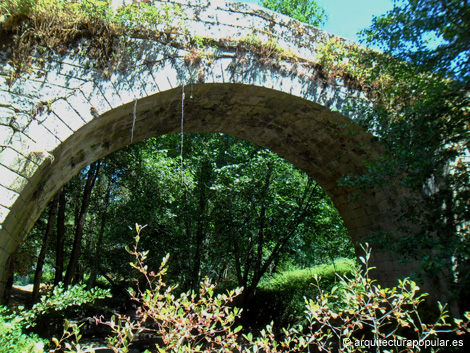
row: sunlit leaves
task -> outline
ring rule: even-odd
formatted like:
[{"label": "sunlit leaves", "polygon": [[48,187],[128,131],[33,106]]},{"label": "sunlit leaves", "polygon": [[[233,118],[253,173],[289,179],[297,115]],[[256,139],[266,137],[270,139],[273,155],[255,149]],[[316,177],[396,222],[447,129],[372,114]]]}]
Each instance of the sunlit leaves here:
[{"label": "sunlit leaves", "polygon": [[317,27],[324,25],[327,21],[328,17],[324,9],[313,0],[260,0],[260,5],[293,18],[302,22],[304,22]]}]

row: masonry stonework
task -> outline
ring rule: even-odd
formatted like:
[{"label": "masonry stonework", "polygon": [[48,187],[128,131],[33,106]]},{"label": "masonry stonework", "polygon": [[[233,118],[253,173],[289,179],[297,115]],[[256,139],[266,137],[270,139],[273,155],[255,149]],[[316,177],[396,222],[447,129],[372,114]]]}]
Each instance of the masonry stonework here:
[{"label": "masonry stonework", "polygon": [[[319,47],[332,35],[253,5],[215,1],[175,1],[181,4],[185,15],[177,21],[187,30],[169,42],[150,41],[137,35],[132,41],[138,50],[125,70],[113,72],[106,78],[101,70],[93,69],[92,60],[82,56],[50,54],[46,57],[35,55],[32,71],[24,74],[11,85],[8,79],[13,69],[9,62],[10,53],[0,51],[0,297],[5,287],[8,258],[18,249],[36,220],[57,191],[82,168],[105,155],[146,138],[180,131],[183,104],[184,132],[221,132],[234,135],[270,149],[310,175],[325,189],[341,214],[356,246],[368,236],[377,232],[392,232],[397,226],[392,215],[400,204],[399,196],[377,190],[367,190],[360,195],[354,190],[338,185],[338,180],[349,173],[360,174],[365,171],[364,162],[378,156],[381,148],[353,121],[360,118],[347,111],[350,102],[365,93],[349,86],[340,76],[326,81],[311,63],[315,63]],[[248,37],[256,37],[260,42],[275,41],[281,47],[301,58],[300,62],[274,62],[267,52],[265,57],[232,43]],[[387,284],[413,270],[398,263],[396,254],[376,250],[372,262],[377,267],[376,275],[382,283]],[[211,37],[215,42],[229,44],[185,49],[184,43],[189,36]]]}]

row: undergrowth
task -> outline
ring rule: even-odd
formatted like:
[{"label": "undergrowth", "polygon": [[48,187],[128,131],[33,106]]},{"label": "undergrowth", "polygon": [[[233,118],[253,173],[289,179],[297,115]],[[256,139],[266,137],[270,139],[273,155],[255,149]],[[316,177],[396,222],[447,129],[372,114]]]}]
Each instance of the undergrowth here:
[{"label": "undergrowth", "polygon": [[[421,294],[417,284],[408,279],[401,280],[394,288],[383,288],[368,276],[372,268],[368,266],[370,250],[366,244],[364,249],[366,256],[359,259],[364,267],[355,267],[350,274],[338,276],[338,281],[331,289],[325,291],[320,276],[314,276],[317,293],[304,298],[304,323],[280,330],[281,334],[274,334],[272,323],[268,325],[256,335],[242,330],[235,322],[242,312],[233,306],[233,300],[243,289],[237,289],[224,294],[215,295],[215,285],[207,279],[201,282],[199,292],[189,291],[176,296],[174,286],[167,285],[165,279],[168,257],[164,258],[159,269],[155,272],[148,268],[146,261],[150,252],[137,249],[143,227],[136,225],[137,234],[133,248],[126,250],[136,258],[131,264],[145,279],[147,289],[129,290],[131,297],[138,305],[135,322],[125,315],[117,315],[107,322],[97,319],[101,323],[109,326],[113,333],[108,340],[110,348],[115,352],[129,352],[132,341],[140,332],[152,332],[161,339],[155,346],[157,352],[211,352],[280,353],[313,351],[336,352],[439,352],[444,345],[427,345],[449,334],[461,346],[462,341],[454,338],[467,333],[470,320],[470,313],[465,313],[465,320],[455,320],[451,324],[445,305],[439,304],[439,313],[436,320],[428,323],[423,320],[418,309],[425,300],[426,294]],[[14,313],[1,312],[0,329],[5,336],[11,352],[25,351],[34,352],[54,352],[60,350],[71,353],[91,351],[79,343],[81,335],[78,326],[66,322],[64,334],[60,339],[52,339],[53,344],[46,347],[47,342],[34,335],[24,335],[24,329],[33,325],[37,315],[56,307],[63,307],[92,299],[93,295],[74,293],[68,293],[59,288],[54,295],[43,300],[31,310]],[[386,342],[386,346],[368,345],[369,340]]]},{"label": "undergrowth", "polygon": [[[164,258],[158,272],[151,271],[145,263],[149,253],[138,249],[142,226],[136,225],[137,234],[134,248],[127,251],[136,258],[131,265],[146,278],[147,290],[138,292],[130,291],[131,298],[139,304],[138,319],[135,323],[125,316],[114,317],[109,323],[115,334],[109,339],[110,345],[115,352],[126,351],[136,333],[144,331],[152,331],[161,336],[163,344],[154,346],[160,352],[251,352],[280,353],[309,351],[314,348],[327,352],[372,352],[364,343],[364,339],[399,343],[394,348],[390,343],[385,350],[380,347],[374,346],[376,352],[418,352],[428,341],[449,333],[463,334],[467,332],[470,321],[470,313],[465,314],[466,321],[456,319],[452,326],[444,305],[439,304],[439,313],[435,322],[427,323],[422,319],[418,307],[425,300],[426,294],[420,294],[417,284],[406,278],[392,288],[383,288],[368,276],[372,268],[368,266],[370,251],[368,246],[363,247],[366,255],[360,259],[364,269],[356,266],[349,275],[339,275],[337,284],[326,292],[318,275],[314,276],[317,295],[304,298],[305,324],[282,329],[282,335],[274,334],[272,324],[268,325],[255,336],[251,332],[238,336],[243,327],[234,325],[241,312],[230,304],[242,289],[215,296],[215,286],[207,279],[201,282],[199,293],[189,291],[178,296],[173,295],[175,287],[165,285],[164,279],[168,257]],[[438,352],[440,347],[432,346],[429,352]]]},{"label": "undergrowth", "polygon": [[316,286],[316,276],[322,277],[322,287],[324,291],[329,291],[336,285],[339,280],[338,276],[342,276],[351,274],[357,265],[353,259],[341,259],[335,261],[335,265],[331,264],[320,265],[309,268],[298,270],[286,271],[275,274],[270,278],[265,279],[261,281],[257,289],[255,298],[250,308],[250,317],[255,327],[263,327],[273,321],[275,328],[285,327],[300,322],[304,319],[304,297],[313,298],[320,294]]}]

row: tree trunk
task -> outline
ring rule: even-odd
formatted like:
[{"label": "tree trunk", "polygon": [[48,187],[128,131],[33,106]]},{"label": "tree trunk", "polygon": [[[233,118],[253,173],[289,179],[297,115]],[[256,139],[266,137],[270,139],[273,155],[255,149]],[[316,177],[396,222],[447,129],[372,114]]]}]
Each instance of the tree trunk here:
[{"label": "tree trunk", "polygon": [[205,236],[205,222],[206,218],[205,216],[207,205],[206,184],[209,178],[210,174],[210,162],[204,161],[200,167],[198,184],[199,190],[199,212],[197,221],[196,230],[196,239],[195,255],[194,259],[191,283],[192,283],[192,288],[196,293],[199,289],[200,273],[201,261],[203,248],[203,244]]},{"label": "tree trunk", "polygon": [[90,201],[92,190],[98,174],[101,161],[96,162],[91,164],[87,175],[87,179],[82,199],[82,202],[77,224],[76,224],[74,241],[69,263],[66,274],[64,280],[64,284],[66,287],[70,285],[76,271],[80,253],[82,239],[88,208]]},{"label": "tree trunk", "polygon": [[101,258],[101,245],[103,241],[103,237],[105,230],[106,223],[108,212],[109,203],[111,192],[111,188],[112,184],[111,177],[108,181],[102,214],[101,215],[101,220],[99,232],[94,254],[94,261],[93,261],[89,280],[87,286],[87,290],[91,289],[94,285],[98,271],[99,271]]},{"label": "tree trunk", "polygon": [[59,282],[63,281],[64,259],[64,252],[65,230],[65,217],[66,199],[66,195],[65,186],[60,190],[59,201],[59,208],[57,220],[57,233],[56,254],[55,271],[54,286],[57,286]]},{"label": "tree trunk", "polygon": [[55,218],[57,213],[57,209],[59,198],[59,192],[54,196],[49,213],[48,221],[41,248],[38,258],[35,274],[31,302],[32,300],[32,304],[37,302],[39,298],[40,286],[43,270],[49,239],[52,232],[53,227]]},{"label": "tree trunk", "polygon": [[[247,280],[244,285],[244,290],[242,294],[243,309],[248,308],[250,302],[255,294],[256,288],[262,277],[276,258],[278,258],[304,218],[312,202],[313,197],[318,186],[316,183],[312,189],[310,180],[302,197],[302,199],[292,224],[285,235],[280,237],[270,255],[264,262],[261,261],[260,254],[264,241],[260,242],[258,238],[257,260],[253,275],[253,276],[249,285]],[[259,231],[260,235],[264,235],[265,220],[263,219],[265,216],[265,207],[263,203],[260,215],[260,222]],[[266,191],[269,186],[269,175],[266,179],[265,187]],[[263,190],[263,197],[266,197],[266,193]]]},{"label": "tree trunk", "polygon": [[233,244],[233,250],[235,262],[235,267],[237,276],[238,284],[239,285],[243,285],[242,283],[243,279],[241,267],[241,260],[240,262],[241,256],[239,248],[237,236],[235,228],[232,201],[230,192],[229,192],[227,197],[229,208],[229,212],[230,226]]}]

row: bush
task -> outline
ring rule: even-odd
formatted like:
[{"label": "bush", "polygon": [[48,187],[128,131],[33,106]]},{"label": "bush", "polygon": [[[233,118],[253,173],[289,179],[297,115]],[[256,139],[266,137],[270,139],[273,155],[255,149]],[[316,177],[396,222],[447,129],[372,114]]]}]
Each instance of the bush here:
[{"label": "bush", "polygon": [[[420,315],[419,306],[425,299],[426,294],[419,294],[419,289],[413,281],[405,279],[392,288],[383,288],[368,277],[372,268],[368,267],[369,248],[365,248],[366,257],[360,258],[364,269],[354,268],[351,274],[338,276],[338,282],[327,292],[320,287],[321,279],[315,275],[315,285],[318,292],[317,298],[304,298],[307,326],[298,325],[293,328],[282,330],[282,337],[273,333],[273,327],[269,324],[256,338],[250,332],[240,336],[241,326],[235,326],[235,321],[241,311],[232,306],[233,299],[240,293],[241,289],[224,294],[214,295],[215,286],[207,279],[202,282],[199,294],[191,291],[175,296],[174,286],[167,286],[164,280],[168,256],[164,259],[158,272],[150,271],[145,263],[149,252],[137,250],[142,227],[137,226],[136,243],[133,250],[128,250],[136,259],[131,265],[145,276],[148,288],[137,292],[131,291],[131,298],[140,305],[137,311],[137,322],[133,322],[129,317],[117,315],[108,323],[115,335],[109,338],[109,346],[116,352],[128,352],[131,343],[136,334],[145,331],[155,332],[161,339],[161,344],[156,346],[159,352],[245,352],[284,353],[316,350],[327,352],[413,352],[424,351],[437,352],[442,348],[435,346],[423,348],[429,343],[448,334],[463,334],[469,331],[470,313],[465,313],[466,321],[456,320],[450,324],[445,306],[441,305],[437,319],[431,323],[425,323]],[[33,325],[38,316],[53,308],[62,309],[69,305],[78,304],[91,300],[104,292],[98,291],[93,294],[82,293],[83,287],[77,287],[68,292],[59,286],[50,297],[44,298],[29,311],[8,313],[2,308],[0,326],[1,352],[42,352],[47,342],[34,335],[26,336],[23,330]],[[61,349],[66,352],[84,352],[78,343],[80,336],[77,326],[69,326],[66,320],[64,336],[59,340],[54,338],[55,350]],[[388,340],[387,348],[376,347],[378,340]],[[69,343],[64,340],[75,336],[75,343]],[[291,279],[285,283],[293,282],[294,274],[290,274]],[[275,283],[283,283],[278,277]],[[325,271],[326,276],[332,271]],[[300,279],[306,277],[298,274]]]},{"label": "bush", "polygon": [[[406,279],[393,288],[382,288],[369,278],[368,260],[371,250],[365,247],[366,257],[361,259],[366,269],[355,268],[349,279],[348,275],[339,276],[338,284],[332,288],[329,293],[320,288],[320,278],[315,276],[316,286],[319,294],[316,299],[305,299],[305,312],[308,325],[305,330],[300,324],[296,328],[283,329],[283,338],[279,341],[273,332],[272,325],[268,325],[256,339],[250,332],[239,338],[238,333],[243,327],[232,328],[241,311],[229,305],[240,290],[223,295],[214,296],[214,287],[208,279],[201,283],[201,290],[197,295],[191,291],[182,294],[177,298],[173,293],[175,287],[167,287],[163,279],[166,272],[167,256],[157,273],[149,271],[145,263],[148,252],[139,252],[137,248],[142,227],[136,225],[137,230],[136,243],[133,250],[127,250],[137,259],[131,265],[146,277],[148,289],[137,293],[131,291],[131,297],[141,305],[137,312],[139,321],[133,323],[128,317],[119,316],[107,324],[115,331],[115,336],[108,339],[115,352],[126,352],[136,332],[150,330],[161,336],[163,344],[156,347],[159,352],[263,352],[267,353],[300,352],[314,348],[327,352],[367,352],[372,350],[360,341],[366,339],[384,339],[405,342],[417,342],[417,346],[386,347],[386,352],[413,352],[421,350],[420,343],[448,333],[462,334],[469,331],[470,313],[465,314],[467,321],[455,320],[452,327],[448,321],[448,316],[444,306],[440,305],[440,312],[436,321],[428,325],[422,321],[417,307],[424,301],[426,294],[418,294],[419,289],[413,281]],[[433,348],[428,351],[437,352],[439,348]],[[385,351],[374,347],[373,351]]]},{"label": "bush", "polygon": [[[359,258],[365,269],[356,268],[349,278],[345,275],[340,277],[339,283],[328,292],[321,289],[318,277],[317,285],[320,295],[315,299],[306,299],[306,313],[309,324],[309,331],[306,335],[307,341],[328,352],[334,351],[345,352],[369,352],[373,350],[379,352],[417,352],[423,350],[433,352],[439,352],[441,347],[434,345],[428,346],[443,335],[452,333],[459,335],[468,332],[468,327],[470,320],[470,312],[465,313],[466,322],[455,320],[453,325],[448,321],[449,316],[444,305],[439,304],[439,312],[435,321],[431,323],[424,322],[419,309],[420,304],[424,302],[427,294],[419,294],[419,288],[415,282],[407,278],[400,280],[397,286],[392,288],[383,288],[369,277],[369,273],[373,268],[368,266],[370,251],[367,244],[364,250],[367,256]],[[387,347],[383,348],[375,346],[380,341],[387,341]],[[448,351],[448,346],[443,349]]]},{"label": "bush", "polygon": [[[37,335],[32,333],[25,333],[30,329],[35,326],[39,318],[48,313],[54,311],[60,311],[71,306],[92,302],[97,299],[107,297],[108,291],[96,288],[86,292],[84,284],[78,284],[66,289],[60,283],[50,294],[42,297],[31,309],[27,310],[20,306],[16,311],[11,311],[4,307],[0,307],[0,353],[6,353],[17,352],[26,353],[43,352],[45,347],[51,344],[49,341],[41,338]],[[66,331],[61,339],[53,339],[56,347],[60,348],[62,341],[74,335],[78,335],[77,328],[69,325],[66,320],[65,329]],[[71,348],[71,344],[67,345]]]},{"label": "bush", "polygon": [[214,295],[214,285],[207,279],[202,282],[200,291],[196,294],[193,290],[183,293],[177,298],[174,293],[176,286],[167,286],[163,280],[167,270],[166,266],[169,256],[165,257],[157,273],[150,271],[145,263],[149,251],[138,252],[138,246],[142,227],[136,225],[138,234],[135,238],[136,242],[133,250],[127,249],[129,253],[135,257],[136,261],[130,264],[146,278],[147,289],[143,292],[139,288],[137,293],[130,288],[131,298],[140,304],[137,314],[140,320],[136,323],[132,322],[129,317],[118,315],[113,317],[111,321],[106,323],[116,335],[108,339],[111,346],[115,352],[127,352],[134,336],[143,331],[156,333],[160,336],[165,348],[157,348],[162,352],[210,352],[217,351],[230,352],[240,349],[237,339],[241,326],[233,328],[236,319],[239,315],[239,309],[228,306],[235,296],[239,294],[240,290],[231,291],[227,294]]},{"label": "bush", "polygon": [[33,334],[28,335],[23,332],[24,326],[21,321],[22,317],[11,317],[5,308],[0,308],[0,353],[4,353],[43,352],[44,346],[49,342],[42,339],[38,336]]},{"label": "bush", "polygon": [[316,285],[315,275],[322,277],[322,286],[325,291],[331,290],[338,280],[338,275],[342,276],[351,273],[356,265],[355,261],[351,259],[340,259],[333,265],[321,265],[301,270],[287,271],[277,274],[270,278],[261,282],[255,296],[253,302],[250,306],[249,321],[254,323],[253,327],[263,327],[273,321],[276,327],[282,327],[292,325],[305,319],[304,309],[305,309],[304,297],[313,298],[320,294]]}]

